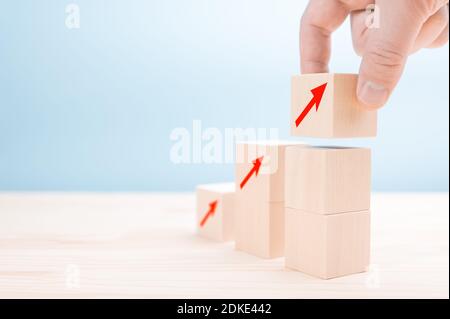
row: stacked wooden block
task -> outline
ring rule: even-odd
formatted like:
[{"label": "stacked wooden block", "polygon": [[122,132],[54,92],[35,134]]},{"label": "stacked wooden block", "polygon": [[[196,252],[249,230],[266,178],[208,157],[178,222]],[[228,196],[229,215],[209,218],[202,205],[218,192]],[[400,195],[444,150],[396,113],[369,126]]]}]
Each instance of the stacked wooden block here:
[{"label": "stacked wooden block", "polygon": [[[264,258],[285,257],[286,267],[326,279],[365,271],[369,263],[370,249],[370,201],[371,151],[365,148],[331,147],[312,147],[290,142],[259,142],[238,143],[236,147],[235,185],[225,187],[201,186],[197,189],[199,234],[218,240],[235,239],[236,249]],[[292,82],[291,133],[295,136],[324,137],[328,138],[343,137],[367,137],[376,135],[377,115],[372,111],[365,111],[359,104],[356,97],[356,75],[342,74],[312,74],[293,77]]]},{"label": "stacked wooden block", "polygon": [[[289,147],[286,152],[286,173],[285,177],[286,207],[286,240],[285,261],[287,267],[326,279],[365,271],[369,264],[370,248],[370,203],[371,153],[369,149],[361,148],[327,147],[315,147],[303,148]],[[367,137],[376,135],[377,116],[375,112],[365,111],[357,101],[356,90],[357,75],[339,74],[309,74],[292,78],[291,131],[292,135],[318,137]],[[307,115],[302,114],[310,101],[315,102],[315,110],[311,109]]]},{"label": "stacked wooden block", "polygon": [[370,236],[370,150],[359,148],[288,148],[286,155],[286,187],[286,266],[325,279],[364,271],[369,264]]},{"label": "stacked wooden block", "polygon": [[258,142],[238,143],[236,147],[236,167],[235,173],[236,177],[235,218],[236,231],[235,235],[236,249],[264,258],[272,258],[284,256],[284,199],[285,151],[287,147],[296,143],[278,142]]}]

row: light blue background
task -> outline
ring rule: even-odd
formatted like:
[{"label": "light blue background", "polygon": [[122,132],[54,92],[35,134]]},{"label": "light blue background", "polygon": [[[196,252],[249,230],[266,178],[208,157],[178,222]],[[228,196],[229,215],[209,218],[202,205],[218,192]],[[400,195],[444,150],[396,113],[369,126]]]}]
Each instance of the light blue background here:
[{"label": "light blue background", "polygon": [[[83,0],[75,1],[81,8],[81,28],[73,31],[65,27],[65,7],[70,1],[3,1],[0,10],[0,190],[172,191],[192,190],[195,184],[233,179],[232,165],[174,165],[169,161],[170,133],[174,127],[191,128],[193,119],[201,119],[204,127],[279,127],[282,137],[288,137],[290,76],[298,72],[298,26],[306,1],[292,0],[177,0],[139,1]],[[379,114],[378,138],[369,140],[331,141],[336,144],[371,146],[373,153],[373,189],[388,191],[448,191],[449,140],[448,47],[437,50],[425,50],[411,57],[403,78],[389,103]],[[352,49],[348,22],[334,36],[334,51],[331,68],[335,72],[357,72],[359,61]]]}]

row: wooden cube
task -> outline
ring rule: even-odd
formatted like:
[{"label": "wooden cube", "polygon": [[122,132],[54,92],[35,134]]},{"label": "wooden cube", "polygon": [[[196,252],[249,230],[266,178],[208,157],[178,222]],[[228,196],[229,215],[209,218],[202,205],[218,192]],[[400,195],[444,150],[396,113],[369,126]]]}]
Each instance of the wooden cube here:
[{"label": "wooden cube", "polygon": [[[238,143],[236,151],[236,183],[235,222],[236,232],[235,237],[236,249],[265,258],[273,258],[282,256],[284,248],[284,204],[285,150],[287,146],[295,145],[303,148],[303,144],[294,142],[270,141],[268,142],[254,142]],[[260,159],[261,163],[257,175],[255,169],[255,159]]]},{"label": "wooden cube", "polygon": [[376,136],[377,126],[377,115],[376,111],[370,111],[363,109],[356,96],[357,74],[335,74],[323,73],[321,74],[308,74],[292,77],[291,105],[291,135],[328,138],[367,137],[371,137]]},{"label": "wooden cube", "polygon": [[368,148],[322,147],[298,147],[292,146],[287,148],[286,153],[285,203],[286,207],[319,214],[333,214],[345,212],[370,210],[371,171],[371,152]]},{"label": "wooden cube", "polygon": [[[261,141],[259,142],[241,142],[236,144],[236,157],[235,176],[236,192],[243,192],[249,196],[252,196],[266,202],[277,202],[284,201],[285,151],[286,147],[294,145],[300,147],[304,147],[303,143],[280,141]],[[257,169],[256,161],[261,160],[260,167]]]},{"label": "wooden cube", "polygon": [[196,194],[197,196],[197,230],[200,235],[207,238],[219,241],[228,241],[233,239],[234,228],[235,190],[234,183],[225,183],[221,184],[207,184],[197,186]]},{"label": "wooden cube", "polygon": [[235,245],[236,249],[263,258],[274,258],[284,256],[284,202],[264,202],[260,200],[249,200],[245,197],[237,195],[236,202],[235,235]]},{"label": "wooden cube", "polygon": [[285,259],[286,267],[300,271],[310,275],[325,279],[333,278],[366,271],[369,265],[370,251],[370,215],[369,211],[343,213],[332,215],[323,215],[286,208]]}]

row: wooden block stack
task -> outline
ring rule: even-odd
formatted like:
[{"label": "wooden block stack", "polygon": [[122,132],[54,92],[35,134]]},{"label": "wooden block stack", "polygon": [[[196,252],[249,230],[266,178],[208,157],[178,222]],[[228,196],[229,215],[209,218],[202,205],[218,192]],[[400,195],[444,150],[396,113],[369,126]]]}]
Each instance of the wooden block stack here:
[{"label": "wooden block stack", "polygon": [[284,256],[284,202],[285,150],[287,146],[294,145],[302,147],[299,143],[273,142],[250,142],[248,143],[238,143],[236,151],[236,187],[235,210],[235,235],[236,249],[264,258],[272,258]]},{"label": "wooden block stack", "polygon": [[220,184],[209,184],[197,186],[197,229],[199,234],[204,237],[218,241],[229,241],[234,239],[234,228],[235,190],[234,183],[224,183]]},{"label": "wooden block stack", "polygon": [[[285,257],[286,267],[326,279],[365,271],[369,263],[370,247],[370,203],[371,151],[365,148],[323,147],[309,147],[299,143],[261,141],[238,143],[236,147],[235,185],[200,185],[197,190],[197,217],[199,234],[220,241],[234,239],[237,249],[264,258]],[[291,134],[297,136],[322,137],[332,138],[341,137],[367,137],[376,135],[377,115],[374,111],[365,111],[358,102],[356,96],[357,75],[347,74],[310,74],[292,77]]]},{"label": "wooden block stack", "polygon": [[[371,153],[369,149],[361,148],[327,147],[290,147],[286,150],[285,203],[286,208],[285,261],[287,267],[318,277],[327,279],[365,271],[369,263],[370,247],[370,199]],[[331,74],[309,74],[292,78],[291,134],[295,135],[317,137],[364,137],[376,135],[377,116],[375,112],[363,110],[356,97],[356,75]]]},{"label": "wooden block stack", "polygon": [[286,211],[286,266],[325,279],[366,271],[369,262],[370,222],[370,150],[362,148],[305,148],[289,147],[286,152]]}]

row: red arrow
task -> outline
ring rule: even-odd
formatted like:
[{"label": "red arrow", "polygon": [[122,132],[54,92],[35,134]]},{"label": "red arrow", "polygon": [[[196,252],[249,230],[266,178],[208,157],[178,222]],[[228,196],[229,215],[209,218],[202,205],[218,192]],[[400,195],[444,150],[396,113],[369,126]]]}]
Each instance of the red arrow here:
[{"label": "red arrow", "polygon": [[297,128],[303,120],[309,112],[310,112],[314,105],[316,105],[316,112],[317,112],[324,93],[327,83],[325,83],[311,90],[313,97],[297,119],[296,119],[295,123]]},{"label": "red arrow", "polygon": [[260,168],[261,166],[262,161],[264,157],[262,156],[253,161],[253,167],[242,181],[240,185],[241,190],[246,184],[253,174],[255,174],[255,176],[257,176]]},{"label": "red arrow", "polygon": [[200,223],[200,226],[203,227],[206,222],[208,219],[208,218],[213,216],[215,212],[215,210],[218,202],[217,200],[210,203],[209,204],[209,209],[208,211],[203,218]]}]

